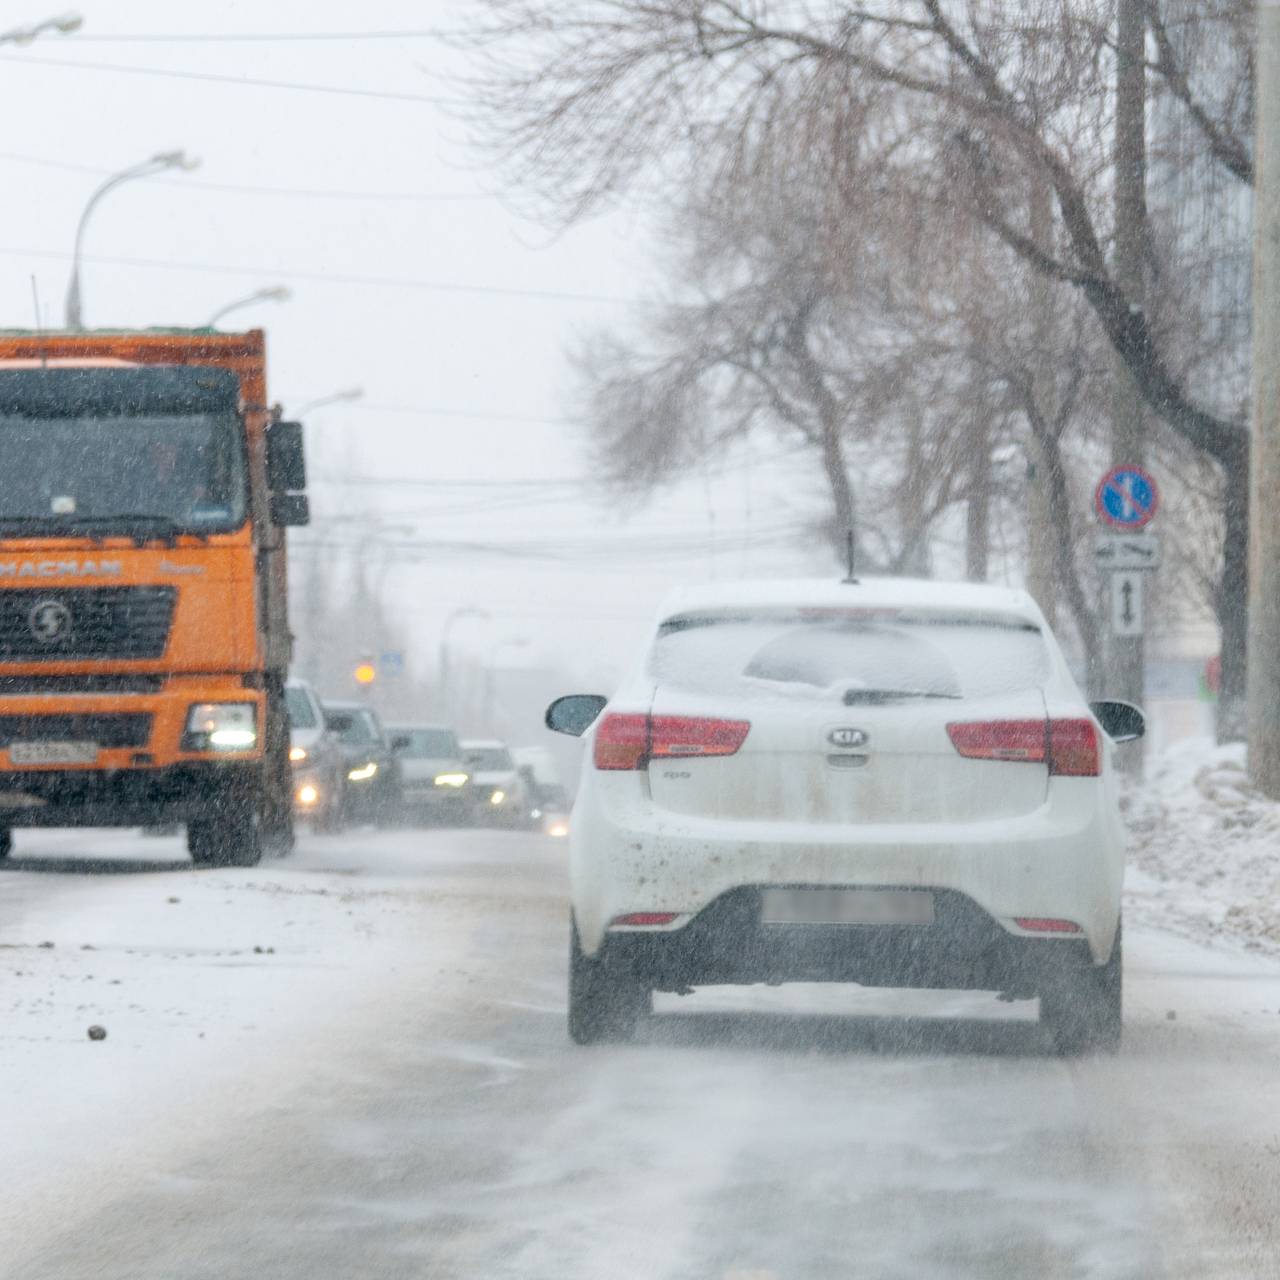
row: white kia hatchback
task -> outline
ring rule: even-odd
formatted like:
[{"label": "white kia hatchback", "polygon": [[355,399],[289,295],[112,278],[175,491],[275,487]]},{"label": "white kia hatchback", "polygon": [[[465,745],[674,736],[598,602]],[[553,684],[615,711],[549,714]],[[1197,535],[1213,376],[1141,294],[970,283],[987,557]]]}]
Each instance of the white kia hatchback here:
[{"label": "white kia hatchback", "polygon": [[1025,592],[994,587],[898,580],[724,583],[683,591],[666,601],[645,661],[610,700],[588,694],[559,699],[546,713],[549,728],[585,736],[588,754],[570,834],[572,922],[568,1029],[578,1043],[628,1036],[658,990],[683,993],[707,984],[799,981],[997,991],[1012,999],[1040,998],[1042,1016],[1064,1053],[1117,1047],[1121,1029],[1120,905],[1125,845],[1113,762],[1114,744],[1142,736],[1142,714],[1128,703],[1086,703],[1041,612]]}]

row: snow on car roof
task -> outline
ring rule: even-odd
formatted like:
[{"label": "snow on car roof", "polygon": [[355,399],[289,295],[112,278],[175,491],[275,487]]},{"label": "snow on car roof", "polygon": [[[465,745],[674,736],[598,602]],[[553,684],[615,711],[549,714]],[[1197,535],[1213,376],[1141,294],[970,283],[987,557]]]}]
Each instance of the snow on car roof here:
[{"label": "snow on car roof", "polygon": [[972,610],[1017,614],[1039,623],[1043,620],[1031,595],[1020,589],[961,582],[944,582],[920,579],[866,578],[854,584],[834,579],[789,579],[731,580],[685,586],[672,592],[664,601],[660,613],[662,619],[697,610],[714,610],[746,607],[853,608],[915,607]]}]

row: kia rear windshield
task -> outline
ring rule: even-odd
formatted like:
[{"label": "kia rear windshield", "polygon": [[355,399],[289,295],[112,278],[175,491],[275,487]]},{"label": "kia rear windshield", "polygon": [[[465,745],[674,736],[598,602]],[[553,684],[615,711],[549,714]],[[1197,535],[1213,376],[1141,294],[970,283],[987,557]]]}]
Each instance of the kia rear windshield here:
[{"label": "kia rear windshield", "polygon": [[649,672],[658,683],[699,692],[745,696],[839,697],[848,705],[914,700],[979,698],[1034,689],[1045,683],[1049,669],[1048,654],[1039,628],[1017,617],[914,610],[790,610],[692,613],[673,617],[662,625],[650,657]]},{"label": "kia rear windshield", "polygon": [[0,415],[0,443],[6,463],[0,471],[0,529],[13,526],[51,531],[109,533],[145,525],[201,534],[237,530],[246,520],[246,477],[238,417],[233,414],[200,413],[187,415],[122,416],[50,418]]}]

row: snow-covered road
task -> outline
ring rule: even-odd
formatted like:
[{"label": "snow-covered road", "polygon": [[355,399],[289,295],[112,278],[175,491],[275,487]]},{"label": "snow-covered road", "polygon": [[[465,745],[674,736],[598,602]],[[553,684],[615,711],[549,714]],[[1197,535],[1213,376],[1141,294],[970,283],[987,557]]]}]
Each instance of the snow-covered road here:
[{"label": "snow-covered road", "polygon": [[1280,965],[1231,949],[1210,950],[1151,930],[1128,930],[1127,1041],[1121,1057],[1068,1063],[1047,1056],[1029,1006],[947,995],[808,988],[666,997],[636,1046],[574,1049],[563,1034],[565,937],[563,845],[498,832],[369,834],[305,840],[296,856],[251,871],[190,872],[175,841],[97,832],[24,836],[14,868],[0,873],[0,1105],[0,1275],[15,1280],[210,1280],[381,1277],[685,1280],[844,1277],[1265,1277],[1280,1274]]}]

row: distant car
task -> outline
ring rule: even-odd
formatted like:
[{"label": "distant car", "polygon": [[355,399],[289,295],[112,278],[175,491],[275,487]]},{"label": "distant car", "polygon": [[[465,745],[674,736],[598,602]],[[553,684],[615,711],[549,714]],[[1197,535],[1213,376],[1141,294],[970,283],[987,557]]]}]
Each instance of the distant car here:
[{"label": "distant car", "polygon": [[294,807],[296,816],[309,819],[318,830],[335,830],[341,825],[345,784],[345,759],[336,736],[326,727],[321,703],[313,688],[304,680],[293,678],[286,683],[285,696],[290,729],[290,759],[293,781]]},{"label": "distant car", "polygon": [[862,582],[723,583],[677,594],[662,608],[647,660],[611,699],[586,695],[559,700],[548,710],[548,727],[585,736],[587,760],[570,830],[571,952],[568,1031],[579,1042],[627,1036],[650,1007],[651,993],[722,983],[828,981],[877,986],[992,990],[1012,999],[1040,998],[1040,1017],[1062,1053],[1116,1049],[1121,1037],[1121,888],[1125,852],[1114,758],[1117,744],[1143,735],[1143,714],[1127,702],[1086,703],[1041,612],[1026,592],[969,584],[870,580]]},{"label": "distant car", "polygon": [[526,786],[529,808],[529,824],[532,828],[557,837],[567,836],[569,804],[567,792],[562,783],[552,753],[541,747],[516,748],[512,752]]},{"label": "distant car", "polygon": [[527,821],[529,808],[526,786],[507,744],[497,740],[468,740],[461,744],[474,789],[476,821],[483,823],[517,825]]},{"label": "distant car", "polygon": [[392,724],[386,728],[399,764],[401,784],[402,813],[406,820],[463,825],[472,822],[475,805],[473,783],[461,746],[453,729],[438,725]]},{"label": "distant car", "polygon": [[326,725],[336,734],[343,754],[345,770],[343,816],[347,822],[389,824],[398,818],[401,804],[399,765],[377,713],[367,703],[327,701],[323,705]]}]

